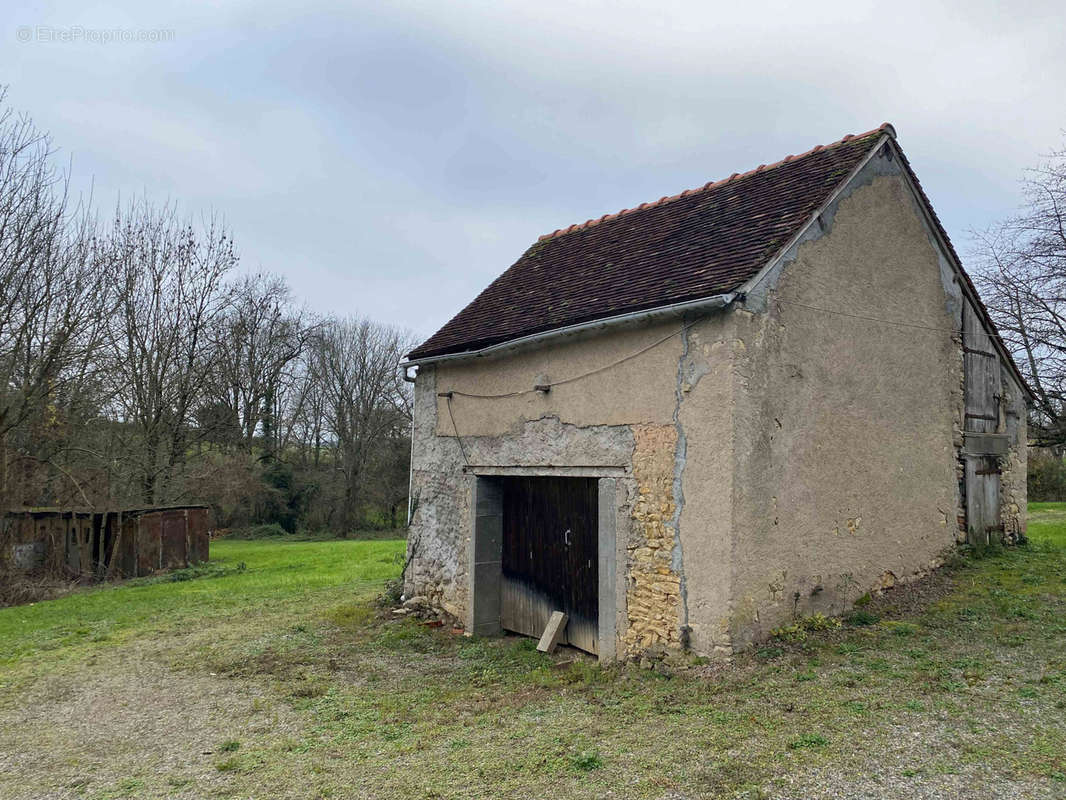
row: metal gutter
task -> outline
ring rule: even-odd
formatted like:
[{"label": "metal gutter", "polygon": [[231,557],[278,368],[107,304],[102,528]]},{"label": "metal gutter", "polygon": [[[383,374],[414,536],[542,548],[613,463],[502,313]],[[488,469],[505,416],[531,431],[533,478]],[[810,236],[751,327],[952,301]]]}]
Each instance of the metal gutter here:
[{"label": "metal gutter", "polygon": [[475,350],[432,356],[401,362],[400,366],[405,372],[409,368],[428,364],[484,357],[541,343],[548,340],[566,337],[625,324],[634,324],[693,311],[711,310],[726,307],[738,297],[738,292],[729,292],[704,298],[594,320],[525,336]]},{"label": "metal gutter", "polygon": [[767,263],[758,273],[735,291],[693,301],[668,305],[629,314],[614,316],[534,334],[476,350],[427,357],[401,362],[405,380],[411,381],[406,369],[426,364],[472,358],[482,357],[560,336],[565,336],[632,321],[641,321],[684,311],[725,307],[739,297],[746,295],[764,279],[768,273],[817,220],[865,165],[872,159],[885,141],[895,141],[896,130],[888,124],[884,133],[863,159],[837,186],[826,201],[814,212],[808,221]]}]

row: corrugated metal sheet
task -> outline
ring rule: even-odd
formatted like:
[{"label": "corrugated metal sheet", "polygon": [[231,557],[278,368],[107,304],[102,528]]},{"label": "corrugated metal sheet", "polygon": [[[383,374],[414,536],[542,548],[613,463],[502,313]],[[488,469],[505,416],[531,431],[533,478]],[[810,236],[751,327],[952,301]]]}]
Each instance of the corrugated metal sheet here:
[{"label": "corrugated metal sheet", "polygon": [[180,568],[208,560],[211,523],[209,508],[197,505],[99,511],[79,509],[38,508],[6,512],[0,527],[0,565],[19,570],[40,570],[72,576],[107,579],[148,575],[158,570]]}]

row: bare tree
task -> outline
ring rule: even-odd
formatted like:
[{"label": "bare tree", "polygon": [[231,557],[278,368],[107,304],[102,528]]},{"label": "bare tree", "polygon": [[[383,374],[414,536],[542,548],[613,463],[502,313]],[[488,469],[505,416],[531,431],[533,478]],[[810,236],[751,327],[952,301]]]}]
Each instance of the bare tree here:
[{"label": "bare tree", "polygon": [[238,260],[229,234],[216,218],[209,219],[199,228],[180,218],[171,204],[157,209],[142,199],[117,212],[110,240],[110,254],[116,273],[117,310],[109,328],[110,364],[114,378],[117,416],[122,423],[123,452],[140,489],[142,502],[153,503],[179,498],[181,489],[177,481],[191,446],[210,431],[194,424],[194,412],[200,406],[215,357],[211,338],[228,306],[231,292],[224,282]]},{"label": "bare tree", "polygon": [[0,505],[106,506],[196,500],[209,501],[231,524],[278,523],[288,528],[326,526],[344,534],[368,520],[396,525],[406,498],[411,397],[395,366],[411,343],[404,332],[363,319],[317,321],[296,307],[284,280],[266,274],[232,280],[237,258],[229,232],[213,217],[196,225],[178,215],[173,205],[155,206],[144,198],[117,208],[111,226],[99,226],[88,203],[68,202],[68,177],[56,164],[50,138],[7,107],[0,87]]},{"label": "bare tree", "polygon": [[341,533],[345,534],[362,522],[362,506],[368,498],[369,467],[382,446],[397,429],[398,419],[409,414],[408,388],[399,376],[397,365],[410,345],[409,336],[400,330],[363,319],[348,319],[329,322],[317,338],[312,369],[322,389],[326,427],[335,447],[334,469],[342,476],[342,494],[339,517],[335,524]]},{"label": "bare tree", "polygon": [[39,479],[47,480],[47,472],[62,472],[68,489],[76,489],[82,503],[89,500],[79,482],[58,462],[74,407],[85,398],[85,391],[98,369],[95,357],[102,340],[102,321],[108,313],[106,265],[101,263],[93,221],[85,209],[68,210],[66,177],[54,167],[50,138],[35,127],[30,119],[3,106],[4,92],[0,89],[0,443],[0,498],[5,504],[34,502]]},{"label": "bare tree", "polygon": [[1066,269],[1066,149],[1051,154],[1042,166],[1030,171],[1024,182],[1025,207],[1019,214],[976,236],[979,268],[977,279],[983,297],[1007,344],[1037,396],[1029,430],[1035,444],[1061,447],[1066,444]]},{"label": "bare tree", "polygon": [[258,436],[263,459],[270,459],[282,444],[286,426],[279,418],[287,414],[290,397],[299,391],[299,362],[315,329],[293,305],[289,288],[280,277],[259,274],[241,279],[234,285],[228,308],[219,320],[214,334],[213,351],[214,356],[210,379],[215,408],[225,415],[227,427],[236,433],[245,452],[252,453]]}]

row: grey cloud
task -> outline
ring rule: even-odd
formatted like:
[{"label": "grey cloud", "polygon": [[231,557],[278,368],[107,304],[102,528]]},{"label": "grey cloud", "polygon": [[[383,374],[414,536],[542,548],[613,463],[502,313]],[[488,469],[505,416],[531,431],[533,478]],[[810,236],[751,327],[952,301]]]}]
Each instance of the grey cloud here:
[{"label": "grey cloud", "polygon": [[[994,3],[951,4],[846,2],[831,5],[590,2],[365,3],[341,10],[330,4],[118,4],[106,11],[60,1],[44,12],[29,4],[10,10],[0,63],[14,103],[52,131],[83,187],[93,178],[98,202],[140,191],[179,199],[187,210],[213,207],[232,224],[247,267],[279,271],[320,311],[366,313],[430,334],[544,232],[714,179],[891,120],[956,243],[965,244],[965,230],[1010,212],[1017,201],[1017,176],[1061,137],[1066,69],[1056,3],[1031,4],[1024,14],[1004,12]],[[15,28],[22,23],[174,28],[174,42],[148,45],[15,44]]]}]

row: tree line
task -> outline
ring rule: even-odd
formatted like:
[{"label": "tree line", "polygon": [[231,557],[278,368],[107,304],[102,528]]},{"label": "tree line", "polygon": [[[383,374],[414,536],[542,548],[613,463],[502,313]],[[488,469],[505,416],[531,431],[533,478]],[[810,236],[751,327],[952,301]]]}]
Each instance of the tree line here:
[{"label": "tree line", "polygon": [[1051,448],[1060,456],[1066,451],[1066,148],[1049,154],[1040,165],[1027,171],[1022,183],[1024,203],[1018,213],[975,235],[975,255],[978,267],[977,282],[983,299],[1035,396],[1030,416],[1030,441],[1037,446]]},{"label": "tree line", "polygon": [[1035,396],[1029,411],[1028,430],[1031,447],[1028,463],[1028,495],[1030,500],[1066,500],[1066,307],[1066,148],[1049,153],[1040,165],[1027,171],[1022,183],[1024,203],[1017,213],[974,236],[978,288],[1008,347]]},{"label": "tree line", "polygon": [[90,202],[72,198],[68,174],[59,168],[52,140],[27,117],[11,110],[0,91],[0,503],[7,508],[50,506],[108,508],[207,502],[223,528],[273,522],[287,529],[327,529],[343,534],[363,526],[402,525],[406,513],[411,395],[396,366],[412,343],[408,332],[361,317],[322,317],[299,306],[282,277],[242,273],[232,235],[218,216],[184,217],[173,203],[155,204],[146,197],[118,203],[104,221]]}]

